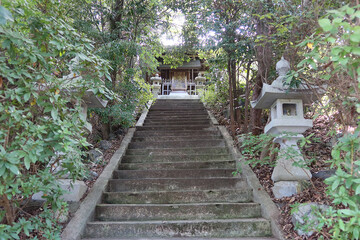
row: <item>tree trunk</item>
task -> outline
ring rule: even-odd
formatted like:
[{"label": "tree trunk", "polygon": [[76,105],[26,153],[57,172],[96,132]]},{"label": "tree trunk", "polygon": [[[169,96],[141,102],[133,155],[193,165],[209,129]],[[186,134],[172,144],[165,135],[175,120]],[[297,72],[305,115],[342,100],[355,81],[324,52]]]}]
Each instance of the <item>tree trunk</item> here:
[{"label": "tree trunk", "polygon": [[[113,6],[112,12],[112,16],[110,18],[110,30],[112,34],[116,29],[118,29],[118,22],[119,24],[122,20],[123,10],[124,3],[124,0],[116,0]],[[117,35],[119,36],[120,34],[120,30]]]},{"label": "tree trunk", "polygon": [[243,130],[244,132],[248,132],[249,122],[249,105],[250,85],[250,68],[252,63],[250,60],[247,65],[246,85],[245,90],[245,96],[244,113],[244,121]]},{"label": "tree trunk", "polygon": [[8,225],[13,225],[13,224],[15,220],[15,214],[14,209],[11,203],[8,199],[5,193],[3,196],[2,194],[2,202],[5,212],[6,217],[6,221]]},{"label": "tree trunk", "polygon": [[234,137],[235,133],[235,123],[234,104],[233,87],[233,71],[232,69],[233,63],[231,62],[235,61],[233,59],[229,59],[228,62],[228,69],[229,87],[229,93],[230,111],[230,125],[231,133]]},{"label": "tree trunk", "polygon": [[232,78],[232,82],[233,86],[232,85],[233,90],[234,108],[234,118],[237,123],[239,123],[240,119],[240,112],[238,99],[239,97],[237,86],[237,78],[236,69],[237,67],[236,60],[233,60],[231,63]]},{"label": "tree trunk", "polygon": [[109,138],[110,132],[110,124],[108,123],[103,123],[102,126],[101,130],[103,139],[106,140],[110,139]]},{"label": "tree trunk", "polygon": [[[253,92],[253,100],[256,100],[260,96],[262,88],[264,82],[266,82],[269,74],[272,62],[272,51],[271,42],[266,40],[259,43],[255,48],[255,53],[257,60],[258,64],[258,68],[255,85]],[[251,113],[252,119],[251,118],[252,126],[252,132],[254,135],[258,135],[261,133],[262,129],[261,119],[262,111],[261,109],[252,109],[252,115]],[[270,36],[270,31],[269,27],[264,20],[260,20],[258,17],[257,21],[256,28],[257,35]]]}]

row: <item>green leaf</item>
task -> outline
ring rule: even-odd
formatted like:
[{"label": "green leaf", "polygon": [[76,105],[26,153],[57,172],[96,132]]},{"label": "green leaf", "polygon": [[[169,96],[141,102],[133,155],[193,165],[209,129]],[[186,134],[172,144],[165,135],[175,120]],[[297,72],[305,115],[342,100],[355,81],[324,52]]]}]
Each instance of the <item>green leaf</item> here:
[{"label": "green leaf", "polygon": [[341,230],[345,231],[345,225],[342,219],[339,219],[339,226]]},{"label": "green leaf", "polygon": [[333,191],[339,186],[340,182],[340,178],[337,178],[334,182],[331,187],[332,191]]},{"label": "green leaf", "polygon": [[324,31],[330,31],[332,29],[332,25],[329,19],[325,18],[326,19],[321,19],[319,20],[319,24]]},{"label": "green leaf", "polygon": [[353,234],[354,239],[359,239],[360,237],[360,232],[359,227],[354,227]]},{"label": "green leaf", "polygon": [[4,164],[1,168],[0,166],[0,177],[3,176],[3,173],[4,175],[6,168]]},{"label": "green leaf", "polygon": [[7,168],[16,175],[19,175],[20,174],[19,170],[17,166],[12,164],[7,164]]},{"label": "green leaf", "polygon": [[30,99],[31,93],[28,93],[24,94],[24,101],[26,102]]},{"label": "green leaf", "polygon": [[337,149],[333,149],[331,153],[332,157],[335,159],[339,159],[340,157],[340,149],[336,148]]},{"label": "green leaf", "polygon": [[4,7],[0,5],[0,23],[1,25],[5,25],[7,21],[11,21],[13,22],[14,20],[11,13],[5,8]]},{"label": "green leaf", "polygon": [[346,12],[348,15],[352,15],[355,11],[356,10],[350,7],[349,6],[346,10]]},{"label": "green leaf", "polygon": [[24,159],[24,163],[27,170],[29,170],[31,161],[29,157],[25,157]]},{"label": "green leaf", "polygon": [[11,236],[15,239],[20,239],[17,233],[10,233]]},{"label": "green leaf", "polygon": [[360,185],[358,186],[357,187],[355,191],[355,195],[359,195],[360,193]]},{"label": "green leaf", "polygon": [[58,113],[57,109],[53,108],[51,111],[51,115],[54,120],[56,121],[58,118]]},{"label": "green leaf", "polygon": [[347,216],[354,216],[354,214],[355,212],[349,209],[343,209],[339,210],[339,212]]},{"label": "green leaf", "polygon": [[354,42],[359,43],[360,41],[360,34],[355,34],[357,33],[350,35],[350,40]]},{"label": "green leaf", "polygon": [[356,55],[360,55],[360,47],[354,47],[352,53]]}]

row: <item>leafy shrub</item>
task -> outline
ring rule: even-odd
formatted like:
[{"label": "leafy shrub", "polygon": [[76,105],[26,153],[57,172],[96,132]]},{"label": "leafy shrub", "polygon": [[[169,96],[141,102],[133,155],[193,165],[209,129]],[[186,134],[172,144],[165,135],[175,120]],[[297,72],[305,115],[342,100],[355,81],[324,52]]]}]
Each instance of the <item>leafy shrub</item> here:
[{"label": "leafy shrub", "polygon": [[[305,55],[306,58],[297,66],[302,67],[297,73],[305,79],[311,79],[310,83],[319,85],[324,84],[327,86],[326,93],[330,100],[329,104],[338,111],[338,121],[340,125],[345,133],[338,143],[332,150],[332,157],[331,161],[332,167],[336,168],[336,174],[325,181],[328,185],[327,194],[333,198],[333,203],[337,206],[334,208],[330,207],[326,214],[321,215],[321,227],[324,226],[331,228],[332,238],[337,239],[360,239],[360,233],[360,141],[359,137],[360,127],[359,117],[360,109],[359,80],[360,82],[360,49],[359,45],[360,41],[360,28],[359,24],[360,16],[359,6],[355,6],[351,7],[347,5],[339,9],[329,11],[325,17],[319,20],[320,28],[318,32],[301,43],[299,47],[306,47],[311,50]],[[348,131],[352,126],[356,131]],[[306,76],[306,74],[311,74],[311,76]]]},{"label": "leafy shrub", "polygon": [[[56,180],[66,172],[73,179],[82,174],[83,169],[81,148],[88,146],[83,134],[85,121],[81,114],[80,102],[82,96],[87,89],[91,89],[96,93],[109,93],[104,86],[100,78],[108,77],[108,63],[92,53],[93,48],[91,42],[79,34],[58,15],[54,12],[41,11],[36,4],[11,0],[2,2],[0,21],[0,173],[0,204],[4,207],[0,209],[0,239],[19,239],[20,234],[31,237],[35,231],[45,239],[59,239],[58,213],[66,210],[66,206],[60,197],[63,193]],[[33,194],[42,191],[45,202],[39,215],[33,216],[27,213],[25,207]],[[47,7],[57,12],[59,1],[47,1]],[[69,74],[71,69],[73,77],[66,80],[61,77]],[[56,165],[61,166],[62,170],[55,172],[52,167]],[[3,21],[4,13],[7,21]]]},{"label": "leafy shrub", "polygon": [[228,84],[227,77],[223,77],[217,78],[218,73],[214,76],[211,76],[212,80],[207,84],[206,89],[200,92],[201,100],[203,102],[208,106],[213,108],[220,109],[226,106],[226,105],[228,101]]},{"label": "leafy shrub", "polygon": [[141,77],[135,77],[135,80],[125,80],[119,83],[114,91],[118,94],[119,100],[114,102],[104,109],[90,109],[98,114],[101,118],[102,123],[109,124],[112,126],[119,126],[126,128],[133,126],[135,122],[136,118],[136,113],[146,106],[147,103],[151,100],[153,100],[153,95],[151,91],[151,86],[145,82]]}]

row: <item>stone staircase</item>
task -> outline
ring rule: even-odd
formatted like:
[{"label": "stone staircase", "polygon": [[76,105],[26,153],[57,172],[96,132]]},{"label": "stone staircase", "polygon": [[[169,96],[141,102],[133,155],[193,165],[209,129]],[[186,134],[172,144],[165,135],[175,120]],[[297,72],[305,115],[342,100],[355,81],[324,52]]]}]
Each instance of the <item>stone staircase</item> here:
[{"label": "stone staircase", "polygon": [[172,239],[176,238],[209,239],[221,238],[244,239],[270,239],[271,233],[270,222],[261,217],[261,209],[259,204],[252,202],[252,192],[240,175],[234,176],[235,162],[229,153],[224,140],[216,127],[211,124],[208,114],[201,103],[197,100],[157,100],[150,110],[143,126],[138,127],[118,170],[113,173],[113,177],[109,182],[107,189],[103,194],[102,203],[96,206],[95,219],[88,223],[84,235],[84,239]]}]

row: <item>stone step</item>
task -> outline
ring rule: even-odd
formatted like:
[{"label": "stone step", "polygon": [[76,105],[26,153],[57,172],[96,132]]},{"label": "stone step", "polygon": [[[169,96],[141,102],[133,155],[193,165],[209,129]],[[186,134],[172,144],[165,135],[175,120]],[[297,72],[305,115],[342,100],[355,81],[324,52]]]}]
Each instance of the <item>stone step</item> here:
[{"label": "stone step", "polygon": [[199,179],[195,178],[179,179],[171,178],[163,179],[165,178],[159,179],[113,179],[109,180],[108,185],[108,191],[121,192],[126,192],[133,191],[137,192],[142,191],[165,191],[188,190],[198,190],[221,189],[231,189],[246,188],[246,183],[241,178],[235,177],[229,177],[227,178],[217,178]]},{"label": "stone step", "polygon": [[166,221],[136,221],[114,222],[92,222],[88,223],[85,232],[84,237],[100,238],[117,237],[119,236],[124,237],[176,237],[218,237],[222,238],[227,237],[240,237],[244,236],[257,237],[271,236],[270,226],[270,222],[261,218],[250,218],[248,219],[227,219],[205,220],[188,220]]},{"label": "stone step", "polygon": [[180,141],[191,140],[195,141],[210,140],[220,140],[224,139],[220,136],[207,135],[203,136],[193,136],[189,135],[187,136],[159,136],[139,137],[133,137],[132,142],[148,142],[161,141],[159,142],[168,141]]},{"label": "stone step", "polygon": [[277,240],[277,239],[270,237],[248,237],[224,238],[207,238],[209,237],[203,238],[201,237],[200,239],[199,237],[193,238],[184,237],[178,238],[174,237],[168,238],[151,238],[145,237],[147,238],[82,238],[82,240]]},{"label": "stone step", "polygon": [[193,115],[197,115],[201,114],[203,115],[207,113],[207,110],[202,107],[196,107],[185,109],[178,109],[175,107],[173,108],[167,108],[169,109],[164,108],[160,108],[150,109],[151,110],[147,113],[149,114],[153,115],[151,116],[157,115],[161,116],[160,115],[164,116],[169,115],[178,115],[182,114]]},{"label": "stone step", "polygon": [[191,220],[196,219],[201,220],[237,218],[256,218],[261,216],[261,209],[259,204],[255,203],[195,203],[191,204],[98,204],[96,208],[95,219],[97,221],[138,221],[161,220],[167,221],[170,220]]},{"label": "stone step", "polygon": [[139,170],[156,169],[160,170],[189,169],[212,169],[217,168],[215,169],[230,168],[235,168],[236,166],[235,161],[231,160],[231,161],[222,160],[224,161],[219,160],[221,161],[217,161],[195,162],[160,162],[138,163],[126,163],[122,164],[119,166],[119,170]]},{"label": "stone step", "polygon": [[201,111],[189,112],[167,112],[159,113],[149,112],[146,119],[149,120],[158,119],[159,121],[160,117],[162,120],[174,119],[178,118],[195,119],[208,119],[209,117],[207,112],[204,112],[200,110]]},{"label": "stone step", "polygon": [[148,114],[159,115],[166,115],[170,113],[176,114],[183,113],[193,114],[197,114],[201,113],[202,114],[207,113],[207,110],[203,108],[190,108],[186,109],[170,108],[164,109],[166,108],[160,108],[157,109],[153,108],[152,107],[148,113]]},{"label": "stone step", "polygon": [[169,106],[178,105],[179,107],[183,107],[199,105],[204,107],[203,103],[199,102],[201,101],[195,102],[188,102],[184,101],[172,102],[159,102],[157,101],[156,103],[152,105],[152,107],[161,106]]},{"label": "stone step", "polygon": [[132,149],[163,148],[171,148],[175,149],[179,148],[196,147],[225,147],[225,141],[223,140],[211,140],[193,141],[187,140],[189,141],[167,141],[159,142],[161,141],[153,142],[149,141],[145,142],[132,142],[128,145],[128,149]]},{"label": "stone step", "polygon": [[113,178],[116,179],[140,179],[163,178],[195,178],[193,177],[200,178],[216,178],[231,177],[236,170],[234,169],[178,169],[176,170],[118,170],[114,171]]},{"label": "stone step", "polygon": [[191,136],[195,137],[208,136],[221,136],[221,133],[216,129],[212,129],[214,130],[205,130],[207,131],[199,130],[194,130],[174,131],[135,131],[134,136],[135,137],[144,137],[165,136],[170,136],[174,137],[181,136]]},{"label": "stone step", "polygon": [[209,124],[210,126],[210,121],[209,119],[197,120],[188,119],[180,120],[175,119],[175,120],[156,121],[152,120],[145,120],[144,125],[168,125],[166,126],[175,125],[204,125]]},{"label": "stone step", "polygon": [[150,155],[146,156],[142,155],[125,155],[122,159],[121,163],[140,163],[159,162],[183,162],[190,161],[195,162],[221,160],[228,160],[228,161],[232,160],[230,155],[226,154],[211,154],[207,155]]},{"label": "stone step", "polygon": [[173,103],[180,102],[189,103],[196,102],[201,103],[199,99],[157,99],[156,102],[156,104],[165,103]]},{"label": "stone step", "polygon": [[[153,132],[168,131],[172,131],[172,132],[176,131],[191,130],[195,130],[212,131],[216,130],[216,128],[208,124],[199,125],[201,124],[197,125],[181,125],[173,126],[169,125],[155,126],[143,126],[137,127],[137,131],[149,131]],[[173,134],[176,136],[176,133]]]},{"label": "stone step", "polygon": [[126,151],[126,155],[141,155],[148,156],[175,155],[183,156],[186,155],[194,155],[215,154],[228,154],[228,149],[224,147],[216,148],[215,147],[211,148],[207,148],[207,147],[202,148],[198,147],[200,148],[183,148],[179,149],[167,148],[161,149],[157,148],[147,149],[129,149]]},{"label": "stone step", "polygon": [[247,187],[240,189],[227,189],[199,190],[177,191],[159,191],[137,192],[129,191],[131,192],[104,192],[102,203],[123,204],[142,204],[147,203],[151,204],[186,203],[196,203],[219,202],[240,203],[247,202],[251,202],[253,197],[251,189]]},{"label": "stone step", "polygon": [[195,105],[187,106],[185,107],[180,105],[160,106],[155,106],[155,105],[151,107],[150,111],[184,111],[198,110],[204,110],[204,107],[201,105]]},{"label": "stone step", "polygon": [[210,119],[209,115],[205,112],[204,112],[200,114],[194,114],[185,116],[183,115],[180,116],[176,115],[157,115],[150,112],[149,112],[146,118],[146,120],[160,120],[177,119]]}]

